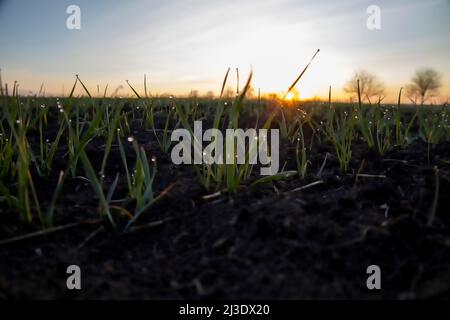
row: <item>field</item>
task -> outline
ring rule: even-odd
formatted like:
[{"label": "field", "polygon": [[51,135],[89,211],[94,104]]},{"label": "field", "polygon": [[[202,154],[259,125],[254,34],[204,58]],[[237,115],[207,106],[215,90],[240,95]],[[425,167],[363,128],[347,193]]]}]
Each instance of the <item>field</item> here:
[{"label": "field", "polygon": [[[301,298],[401,299],[450,297],[450,202],[450,109],[446,106],[426,106],[404,105],[400,94],[398,104],[345,104],[328,101],[315,103],[259,98],[246,99],[249,82],[236,98],[160,98],[138,93],[130,84],[135,99],[93,97],[78,77],[75,86],[84,88],[85,96],[60,98],[0,96],[0,298],[147,298],[151,299],[210,298],[294,299]],[[195,120],[202,120],[204,128],[280,129],[280,173],[262,178],[256,164],[209,164],[175,165],[171,159],[171,133],[178,128],[191,130]],[[66,267],[74,264],[82,267],[83,291],[68,291],[66,287]],[[382,270],[383,291],[369,291],[366,286],[366,267],[377,264]]]}]

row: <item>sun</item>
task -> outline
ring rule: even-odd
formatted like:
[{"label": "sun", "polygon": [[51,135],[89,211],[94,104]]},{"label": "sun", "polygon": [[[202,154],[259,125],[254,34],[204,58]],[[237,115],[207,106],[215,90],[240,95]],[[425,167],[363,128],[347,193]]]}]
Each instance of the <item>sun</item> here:
[{"label": "sun", "polygon": [[284,100],[285,100],[289,101],[294,99],[295,98],[295,94],[293,92],[289,92],[285,97]]},{"label": "sun", "polygon": [[299,91],[295,88],[294,88],[286,94],[284,98],[285,101],[300,100],[300,95]]}]

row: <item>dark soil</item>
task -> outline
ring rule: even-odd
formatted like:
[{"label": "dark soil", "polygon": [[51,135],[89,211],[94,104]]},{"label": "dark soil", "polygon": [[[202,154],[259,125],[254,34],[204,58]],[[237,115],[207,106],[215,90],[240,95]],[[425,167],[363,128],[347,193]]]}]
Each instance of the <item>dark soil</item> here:
[{"label": "dark soil", "polygon": [[[368,150],[363,142],[355,142],[350,172],[340,173],[336,157],[329,155],[321,178],[316,176],[327,152],[334,153],[330,146],[325,145],[313,147],[309,176],[303,180],[295,177],[268,185],[253,187],[244,186],[234,195],[225,194],[207,201],[191,167],[172,165],[168,156],[162,154],[151,132],[138,131],[135,136],[148,152],[158,158],[158,169],[155,187],[158,192],[175,182],[173,190],[140,220],[141,228],[127,234],[120,234],[107,224],[98,222],[97,202],[88,183],[81,179],[72,179],[64,186],[64,194],[58,205],[55,224],[64,225],[75,222],[82,223],[66,230],[7,244],[0,245],[0,299],[55,298],[60,299],[143,299],[200,299],[209,298],[242,299],[305,299],[322,298],[379,299],[450,298],[450,143],[432,146],[428,157],[428,144],[417,141],[404,150],[394,149],[382,157]],[[16,215],[0,203],[0,240],[39,230],[39,226],[25,226],[19,222]],[[80,265],[82,272],[82,291],[66,290],[66,267],[73,264]],[[382,273],[382,290],[369,291],[366,286],[368,265],[379,265]],[[97,168],[103,156],[102,140],[89,143],[89,156]],[[439,195],[436,216],[431,226],[427,225],[436,191],[435,165],[439,167]],[[115,149],[111,155],[107,176],[112,180],[121,166],[120,154]],[[57,177],[52,181],[36,182],[41,197],[49,198],[56,182]],[[295,169],[294,150],[284,148],[284,160],[288,159],[287,169]],[[386,177],[355,177],[364,158],[365,163],[360,173]],[[324,183],[296,192],[292,190],[320,180]],[[120,184],[118,194],[126,192],[126,184]],[[55,168],[64,169],[65,161],[61,160]]]}]

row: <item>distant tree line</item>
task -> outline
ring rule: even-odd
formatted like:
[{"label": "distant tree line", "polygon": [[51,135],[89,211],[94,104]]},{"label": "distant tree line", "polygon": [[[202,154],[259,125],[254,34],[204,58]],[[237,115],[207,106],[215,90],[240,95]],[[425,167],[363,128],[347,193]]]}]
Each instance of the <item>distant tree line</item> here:
[{"label": "distant tree line", "polygon": [[[405,88],[406,95],[411,102],[411,103],[423,105],[432,98],[436,96],[442,85],[442,75],[430,68],[423,68],[416,71],[409,84]],[[378,103],[382,101],[385,97],[385,85],[373,74],[364,70],[357,70],[344,88],[345,92],[353,96],[358,96],[358,92],[360,92],[362,102],[372,103],[374,100]]]}]

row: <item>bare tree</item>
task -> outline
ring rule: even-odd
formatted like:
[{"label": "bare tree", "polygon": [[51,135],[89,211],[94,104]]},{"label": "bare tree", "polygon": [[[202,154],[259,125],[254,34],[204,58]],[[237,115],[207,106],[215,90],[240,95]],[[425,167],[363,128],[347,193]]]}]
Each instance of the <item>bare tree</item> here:
[{"label": "bare tree", "polygon": [[255,90],[253,86],[251,85],[250,85],[247,90],[246,94],[246,98],[249,99],[251,99],[255,97]]},{"label": "bare tree", "polygon": [[416,73],[412,79],[412,83],[407,86],[407,95],[413,104],[417,104],[419,99],[421,106],[429,99],[435,95],[441,86],[441,75],[436,71],[432,69],[428,68],[424,68],[416,71]]},{"label": "bare tree", "polygon": [[3,96],[3,86],[2,79],[1,68],[0,70],[0,96]]},{"label": "bare tree", "polygon": [[211,91],[207,91],[206,95],[204,96],[209,99],[213,99],[215,96],[214,92],[210,90]]},{"label": "bare tree", "polygon": [[228,86],[225,90],[223,94],[223,97],[226,98],[231,98],[235,96],[235,92],[232,87]]},{"label": "bare tree", "polygon": [[199,94],[199,91],[197,90],[191,90],[189,96],[189,98],[198,98]]},{"label": "bare tree", "polygon": [[352,95],[358,95],[358,80],[359,82],[359,87],[362,101],[367,101],[371,104],[371,98],[377,97],[380,102],[384,99],[385,85],[374,75],[364,70],[360,70],[355,72],[353,76],[344,88],[345,92]]}]

